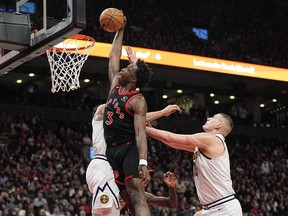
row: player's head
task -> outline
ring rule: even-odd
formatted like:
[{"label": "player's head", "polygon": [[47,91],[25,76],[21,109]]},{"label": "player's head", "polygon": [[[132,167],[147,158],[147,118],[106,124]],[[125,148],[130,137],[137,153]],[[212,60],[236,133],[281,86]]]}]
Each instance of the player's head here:
[{"label": "player's head", "polygon": [[118,81],[121,85],[125,86],[129,84],[130,85],[135,88],[143,88],[148,86],[152,79],[153,73],[151,68],[142,60],[138,59],[138,61],[136,63],[130,64],[125,68],[121,69],[121,70],[118,77]]},{"label": "player's head", "polygon": [[222,134],[225,137],[231,132],[234,126],[234,124],[231,118],[226,114],[222,113],[218,113],[212,117],[208,117],[206,122],[202,127],[205,132],[218,133]]},{"label": "player's head", "polygon": [[138,88],[143,88],[148,87],[148,86],[151,81],[153,76],[153,72],[151,68],[142,60],[138,59],[137,63],[136,61],[137,68],[136,75],[137,79],[136,86]]},{"label": "player's head", "polygon": [[220,117],[221,116],[224,123],[223,128],[222,126],[223,130],[225,130],[227,134],[227,135],[232,131],[234,127],[234,123],[230,116],[224,113],[219,113]]}]

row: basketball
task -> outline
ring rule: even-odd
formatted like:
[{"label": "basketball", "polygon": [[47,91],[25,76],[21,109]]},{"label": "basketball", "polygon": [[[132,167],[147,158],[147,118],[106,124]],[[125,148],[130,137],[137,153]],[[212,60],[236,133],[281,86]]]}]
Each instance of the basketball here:
[{"label": "basketball", "polygon": [[123,12],[121,10],[114,8],[106,8],[101,14],[99,18],[99,21],[101,26],[105,31],[110,32],[115,32],[122,28],[123,25],[125,21]]}]

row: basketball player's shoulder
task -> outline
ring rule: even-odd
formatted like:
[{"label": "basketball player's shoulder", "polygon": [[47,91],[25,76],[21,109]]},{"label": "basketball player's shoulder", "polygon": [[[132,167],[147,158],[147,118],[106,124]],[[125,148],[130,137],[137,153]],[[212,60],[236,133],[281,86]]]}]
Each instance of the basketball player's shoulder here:
[{"label": "basketball player's shoulder", "polygon": [[136,104],[134,103],[141,105],[145,105],[146,104],[146,100],[144,96],[144,94],[143,96],[140,92],[139,94],[137,94],[132,98],[131,103]]},{"label": "basketball player's shoulder", "polygon": [[147,104],[145,99],[144,96],[136,96],[130,101],[129,105],[135,113],[136,112],[145,111],[145,109],[147,113]]}]

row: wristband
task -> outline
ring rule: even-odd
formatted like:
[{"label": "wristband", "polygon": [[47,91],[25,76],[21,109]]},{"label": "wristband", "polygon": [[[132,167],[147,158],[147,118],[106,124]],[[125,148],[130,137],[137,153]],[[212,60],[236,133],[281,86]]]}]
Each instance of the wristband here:
[{"label": "wristband", "polygon": [[139,164],[140,165],[142,165],[147,166],[148,164],[147,160],[143,159],[140,159]]}]

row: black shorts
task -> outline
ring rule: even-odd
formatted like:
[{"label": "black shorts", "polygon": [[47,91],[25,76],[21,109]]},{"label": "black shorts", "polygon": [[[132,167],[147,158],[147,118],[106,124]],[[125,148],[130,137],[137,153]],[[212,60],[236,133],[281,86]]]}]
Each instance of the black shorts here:
[{"label": "black shorts", "polygon": [[108,147],[107,145],[106,156],[107,158],[114,171],[114,174],[115,180],[118,185],[121,191],[122,188],[123,190],[123,185],[125,188],[125,180],[127,180],[133,178],[140,178],[138,169],[139,161],[139,154],[136,142],[129,144],[124,144],[118,145],[114,147],[110,146]]}]

